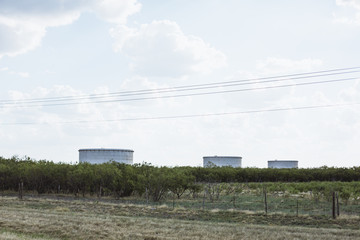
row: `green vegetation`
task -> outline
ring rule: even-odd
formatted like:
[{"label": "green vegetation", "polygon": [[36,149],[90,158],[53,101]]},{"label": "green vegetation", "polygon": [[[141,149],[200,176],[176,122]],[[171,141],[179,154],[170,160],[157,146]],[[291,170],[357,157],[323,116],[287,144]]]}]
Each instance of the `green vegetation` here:
[{"label": "green vegetation", "polygon": [[[360,238],[359,226],[360,222],[360,171],[359,167],[349,168],[288,169],[269,169],[218,167],[209,168],[191,167],[155,167],[148,164],[128,165],[113,162],[99,165],[83,164],[76,165],[14,158],[10,159],[0,158],[0,239],[117,239],[121,238],[146,239],[186,238],[191,239],[229,239],[306,239],[310,238],[325,239],[349,239]],[[332,220],[332,192],[338,193],[340,216]]]},{"label": "green vegetation", "polygon": [[[194,209],[233,209],[247,211],[262,212],[266,210],[270,213],[277,212],[289,214],[331,215],[331,207],[332,193],[337,192],[339,199],[339,204],[342,214],[360,214],[360,184],[358,180],[360,173],[359,168],[329,168],[325,167],[317,169],[269,169],[218,167],[209,168],[191,167],[155,167],[148,164],[127,165],[114,162],[96,165],[85,163],[75,165],[45,161],[35,161],[28,158],[24,159],[13,158],[9,159],[0,158],[0,192],[12,194],[18,192],[20,198],[27,194],[40,196],[52,194],[82,198],[115,199],[140,204],[166,204],[170,206]],[[264,210],[264,191],[267,192],[267,206]],[[264,183],[256,180],[263,179]],[[312,181],[303,181],[308,178]]]},{"label": "green vegetation", "polygon": [[[346,168],[330,168],[326,167],[309,169],[269,169],[247,168],[215,167],[211,168],[191,167],[155,167],[148,164],[127,165],[114,162],[96,165],[85,163],[75,165],[45,161],[35,161],[28,158],[22,159],[16,158],[6,159],[0,157],[0,191],[18,191],[20,183],[25,191],[35,191],[39,194],[48,193],[56,193],[80,195],[109,195],[119,198],[134,195],[145,195],[153,201],[161,201],[170,190],[179,200],[186,191],[190,191],[195,195],[204,189],[204,183],[245,183],[247,188],[259,188],[258,183],[264,182],[265,187],[271,192],[286,190],[291,193],[295,193],[311,191],[315,195],[325,195],[331,191],[338,191],[342,199],[358,198],[360,194],[360,167]],[[226,191],[240,191],[245,187],[239,185],[234,188]],[[208,193],[219,191],[219,184],[217,184],[215,189],[208,188]],[[225,191],[226,186],[221,186]],[[319,183],[326,180],[326,183]]]}]

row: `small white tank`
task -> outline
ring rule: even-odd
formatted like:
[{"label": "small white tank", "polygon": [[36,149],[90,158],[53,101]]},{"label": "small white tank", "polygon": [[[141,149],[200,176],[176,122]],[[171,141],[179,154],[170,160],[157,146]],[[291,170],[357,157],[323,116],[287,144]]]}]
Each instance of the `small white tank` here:
[{"label": "small white tank", "polygon": [[90,149],[79,149],[79,163],[86,162],[93,164],[98,164],[105,163],[111,161],[128,164],[133,164],[133,150],[123,149],[113,149],[98,148],[94,148]]},{"label": "small white tank", "polygon": [[204,167],[219,166],[219,167],[226,166],[237,167],[241,167],[241,165],[242,157],[234,156],[207,156],[203,157],[203,165]]},{"label": "small white tank", "polygon": [[285,168],[298,168],[298,161],[294,160],[269,160],[268,163],[268,168],[276,168],[280,169]]}]

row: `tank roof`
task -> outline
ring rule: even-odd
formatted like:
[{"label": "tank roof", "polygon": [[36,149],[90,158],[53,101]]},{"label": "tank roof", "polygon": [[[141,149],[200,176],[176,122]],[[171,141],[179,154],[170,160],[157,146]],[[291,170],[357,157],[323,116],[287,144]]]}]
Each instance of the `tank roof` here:
[{"label": "tank roof", "polygon": [[298,160],[268,160],[268,162],[298,162]]},{"label": "tank roof", "polygon": [[81,149],[77,150],[80,152],[81,151],[112,151],[127,152],[134,152],[133,150],[127,149],[119,149],[103,148],[90,148],[86,149]]}]

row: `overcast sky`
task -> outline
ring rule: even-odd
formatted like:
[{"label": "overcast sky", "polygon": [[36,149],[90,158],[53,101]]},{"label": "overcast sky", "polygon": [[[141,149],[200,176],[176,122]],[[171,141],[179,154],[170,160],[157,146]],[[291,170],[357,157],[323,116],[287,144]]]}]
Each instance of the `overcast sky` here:
[{"label": "overcast sky", "polygon": [[[302,168],[325,166],[349,167],[360,165],[360,76],[359,69],[326,72],[332,75],[319,74],[315,77],[314,72],[355,67],[360,67],[360,0],[329,0],[325,1],[299,0],[293,1],[175,0],[142,1],[132,0],[0,0],[0,156],[9,157],[14,155],[70,163],[78,162],[78,148],[115,148],[134,149],[134,163],[148,162],[156,165],[179,166],[202,166],[202,156],[222,155],[243,157],[243,167],[266,167],[268,160],[297,160]],[[283,75],[309,73],[305,78],[276,78]],[[232,81],[245,85],[205,85],[211,83],[225,83]],[[121,96],[113,93],[140,90],[133,95]],[[196,84],[198,89],[177,88]],[[147,95],[149,89],[166,89]],[[95,100],[107,102],[90,103]]]}]

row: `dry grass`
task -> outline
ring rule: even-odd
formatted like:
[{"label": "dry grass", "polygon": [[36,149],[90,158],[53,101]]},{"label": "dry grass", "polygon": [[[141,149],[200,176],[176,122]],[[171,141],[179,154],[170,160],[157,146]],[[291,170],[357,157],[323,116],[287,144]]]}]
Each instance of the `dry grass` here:
[{"label": "dry grass", "polygon": [[58,212],[70,212],[70,209],[66,207],[56,207],[54,210]]},{"label": "dry grass", "polygon": [[[181,209],[172,212],[164,207],[149,209],[144,206],[124,205],[105,203],[87,203],[75,201],[33,200],[19,201],[15,199],[0,198],[0,230],[0,239],[100,239],[218,239],[325,239],[360,239],[360,230],[355,230],[320,228],[306,228],[300,227],[256,225],[236,222],[229,223],[216,221],[184,220],[171,218],[166,214],[176,214],[184,212],[191,218],[192,212]],[[164,215],[153,217],[142,214],[149,211],[154,212],[165,211]],[[221,214],[220,210],[209,214]],[[226,214],[233,214],[225,211]]]},{"label": "dry grass", "polygon": [[37,237],[29,235],[11,232],[9,232],[3,231],[5,232],[0,232],[0,239],[3,240],[55,240],[59,238],[38,237]]},{"label": "dry grass", "polygon": [[211,209],[210,212],[212,213],[216,213],[220,212],[220,209],[214,208],[216,209]]},{"label": "dry grass", "polygon": [[165,204],[161,204],[163,205],[157,206],[157,209],[166,209],[169,207]]},{"label": "dry grass", "polygon": [[360,220],[360,216],[356,215],[340,214],[342,215],[338,216],[338,219],[347,219]]}]

